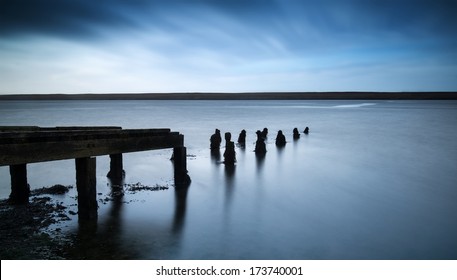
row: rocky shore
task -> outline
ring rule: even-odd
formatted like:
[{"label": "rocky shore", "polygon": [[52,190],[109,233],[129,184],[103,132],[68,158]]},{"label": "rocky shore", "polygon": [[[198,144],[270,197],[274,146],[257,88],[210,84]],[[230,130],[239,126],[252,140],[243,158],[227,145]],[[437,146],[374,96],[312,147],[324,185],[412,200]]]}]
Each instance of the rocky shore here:
[{"label": "rocky shore", "polygon": [[11,259],[17,260],[44,259],[65,259],[63,248],[68,241],[59,235],[58,231],[54,234],[47,233],[45,230],[51,225],[70,218],[65,213],[65,206],[59,204],[53,203],[51,197],[33,195],[27,205],[10,205],[7,200],[0,200],[0,257],[2,260]]},{"label": "rocky shore", "polygon": [[[111,252],[109,244],[104,244],[110,242],[93,236],[88,240],[80,240],[81,236],[77,237],[63,233],[62,227],[69,219],[77,219],[77,213],[70,210],[64,204],[53,199],[53,195],[65,195],[73,186],[53,185],[55,186],[39,188],[31,191],[29,203],[25,205],[11,205],[7,199],[0,200],[0,259],[5,260],[48,260],[71,259],[128,259],[133,257],[116,252]],[[106,204],[126,194],[130,195],[144,191],[162,191],[170,189],[167,185],[146,186],[138,182],[134,184],[126,184],[122,186],[116,186],[111,193],[98,199],[100,204]],[[134,199],[121,202],[127,204],[134,201]],[[91,245],[83,245],[87,242]]]}]

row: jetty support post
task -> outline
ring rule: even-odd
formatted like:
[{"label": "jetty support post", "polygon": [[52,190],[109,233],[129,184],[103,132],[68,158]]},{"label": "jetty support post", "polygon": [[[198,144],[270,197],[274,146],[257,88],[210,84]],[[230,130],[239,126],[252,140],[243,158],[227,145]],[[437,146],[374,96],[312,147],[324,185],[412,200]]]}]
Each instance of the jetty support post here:
[{"label": "jetty support post", "polygon": [[96,198],[96,157],[85,157],[83,158],[75,158],[76,170],[76,181],[78,196],[78,216],[80,220],[93,220],[97,219],[97,214],[98,206]]},{"label": "jetty support post", "polygon": [[27,175],[26,164],[18,164],[16,165],[10,165],[11,187],[11,193],[9,198],[9,202],[13,204],[25,204],[29,202],[30,188],[27,182]]},{"label": "jetty support post", "polygon": [[187,162],[186,147],[183,146],[173,147],[174,172],[175,187],[185,187],[189,186],[191,180],[188,174],[187,167]]},{"label": "jetty support post", "polygon": [[123,167],[123,160],[122,153],[117,153],[119,154],[110,154],[110,171],[109,171],[107,176],[111,179],[116,182],[121,182],[124,176]]}]

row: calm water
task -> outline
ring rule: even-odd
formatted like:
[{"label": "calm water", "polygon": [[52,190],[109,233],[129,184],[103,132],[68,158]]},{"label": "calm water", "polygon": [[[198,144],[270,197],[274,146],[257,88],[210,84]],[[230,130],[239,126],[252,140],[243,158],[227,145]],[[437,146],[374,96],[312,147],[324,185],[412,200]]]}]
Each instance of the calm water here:
[{"label": "calm water", "polygon": [[[128,192],[121,198],[111,199],[111,190],[106,175],[109,165],[108,156],[97,157],[97,189],[100,209],[97,229],[90,235],[78,228],[76,215],[71,221],[60,225],[64,233],[76,240],[75,256],[79,258],[190,259],[457,259],[457,102],[453,101],[166,101],[101,101],[9,102],[1,101],[0,106],[0,125],[68,126],[75,125],[112,125],[127,128],[149,128],[168,127],[185,135],[185,144],[188,149],[188,170],[193,182],[187,191],[176,191],[173,187],[173,168],[170,160],[171,150],[150,151],[124,155],[125,183],[132,184],[171,186],[168,190]],[[33,188],[58,184],[75,185],[74,160],[28,164],[28,181]],[[236,140],[241,129],[248,130],[246,149],[237,148],[237,165],[232,171],[210,156],[209,139],[215,128],[231,133]],[[262,160],[254,155],[255,130],[269,128],[266,157]],[[9,196],[9,169],[0,166],[0,198]],[[288,143],[282,151],[275,147],[274,139],[279,128],[285,133]],[[65,202],[69,210],[77,211],[74,190],[64,196],[55,198]],[[297,126],[301,132],[308,125],[311,133],[296,141],[292,141],[292,129]]]}]

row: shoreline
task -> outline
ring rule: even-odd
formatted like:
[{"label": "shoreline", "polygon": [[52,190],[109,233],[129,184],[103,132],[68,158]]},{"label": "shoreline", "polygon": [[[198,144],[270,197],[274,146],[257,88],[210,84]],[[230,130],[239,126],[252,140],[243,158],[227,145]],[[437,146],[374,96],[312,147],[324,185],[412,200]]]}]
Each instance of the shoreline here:
[{"label": "shoreline", "polygon": [[[65,211],[66,207],[61,204],[56,203],[50,196],[35,195],[31,197],[29,203],[22,205],[11,205],[7,199],[0,199],[0,245],[2,249],[0,253],[1,260],[58,260],[67,259],[67,252],[64,250],[69,246],[70,242],[67,238],[60,233],[60,223],[69,219]],[[50,225],[55,225],[56,229],[51,233],[49,229]]]},{"label": "shoreline", "polygon": [[457,100],[457,92],[362,92],[354,91],[352,92],[240,92],[226,93],[216,92],[212,93],[200,92],[176,93],[92,93],[70,94],[0,94],[0,101],[3,100]]}]

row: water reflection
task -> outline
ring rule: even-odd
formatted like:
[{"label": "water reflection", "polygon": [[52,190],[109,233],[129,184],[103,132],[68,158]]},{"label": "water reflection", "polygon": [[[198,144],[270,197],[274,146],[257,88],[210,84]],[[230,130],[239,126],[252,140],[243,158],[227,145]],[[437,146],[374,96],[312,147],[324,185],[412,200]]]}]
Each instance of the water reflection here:
[{"label": "water reflection", "polygon": [[211,149],[211,158],[214,164],[215,163],[219,163],[221,160],[221,154],[219,149]]},{"label": "water reflection", "polygon": [[232,201],[235,185],[235,179],[234,181],[235,175],[236,165],[225,165],[224,173],[225,175],[225,205],[226,209],[229,207]]},{"label": "water reflection", "polygon": [[260,177],[262,177],[262,171],[263,169],[266,156],[266,154],[256,154],[256,167],[257,175]]},{"label": "water reflection", "polygon": [[173,221],[172,229],[172,233],[176,235],[180,235],[183,229],[185,220],[187,201],[187,197],[189,186],[184,186],[182,187],[175,187],[175,211]]},{"label": "water reflection", "polygon": [[281,157],[284,151],[285,147],[285,145],[281,146],[278,146],[276,147],[277,149],[278,158],[282,158]]},{"label": "water reflection", "polygon": [[122,241],[122,234],[123,230],[122,215],[124,203],[123,179],[109,179],[111,190],[109,197],[104,201],[109,200],[111,206],[103,222],[95,220],[79,220],[79,225],[77,231],[76,237],[69,251],[69,258],[74,259],[134,259],[139,257],[139,253],[133,247],[125,246]]},{"label": "water reflection", "polygon": [[122,229],[121,216],[122,211],[124,203],[124,190],[123,188],[124,182],[123,178],[118,178],[116,179],[108,179],[111,183],[111,206],[106,223],[109,227],[105,227],[109,232],[109,234],[115,236],[120,234]]},{"label": "water reflection", "polygon": [[[159,234],[151,247],[135,246],[128,237],[131,233],[127,227],[127,222],[124,217],[126,204],[126,195],[124,192],[124,180],[108,179],[111,190],[109,196],[105,199],[98,202],[109,203],[109,210],[98,220],[80,220],[72,242],[67,251],[67,258],[72,259],[141,259],[150,252],[161,251],[158,249],[164,245],[171,248],[177,249],[181,239],[181,235],[185,225],[187,197],[189,186],[174,187],[174,212],[173,217],[170,221],[169,226],[165,224],[163,228],[156,228],[153,232],[171,232],[171,235],[166,234],[161,238]],[[148,232],[148,238],[152,238]]]}]

